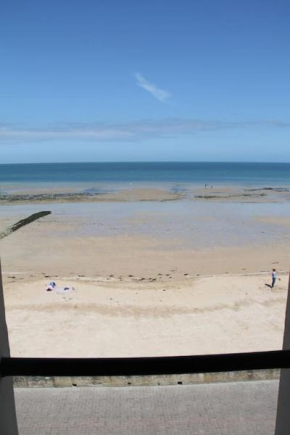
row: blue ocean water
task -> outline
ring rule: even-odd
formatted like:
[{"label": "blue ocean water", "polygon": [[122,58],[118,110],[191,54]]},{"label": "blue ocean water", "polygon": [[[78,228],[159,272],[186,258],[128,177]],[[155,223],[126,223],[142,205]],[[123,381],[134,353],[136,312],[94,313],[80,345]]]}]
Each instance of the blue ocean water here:
[{"label": "blue ocean water", "polygon": [[127,163],[74,163],[20,164],[0,164],[0,185],[14,183],[18,184],[27,183],[31,184],[46,183],[93,183],[97,182],[118,184],[119,183],[155,183],[184,183],[225,185],[257,185],[261,186],[290,185],[290,163],[229,163],[195,162],[133,162]]}]

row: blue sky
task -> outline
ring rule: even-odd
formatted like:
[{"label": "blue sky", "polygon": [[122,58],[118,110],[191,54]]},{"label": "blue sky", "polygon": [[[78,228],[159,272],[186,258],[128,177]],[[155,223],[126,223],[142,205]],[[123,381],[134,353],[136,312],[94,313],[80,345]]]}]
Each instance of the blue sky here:
[{"label": "blue sky", "polygon": [[290,161],[290,55],[290,4],[288,0],[200,0],[149,0],[145,1],[127,0],[72,0],[68,1],[44,0],[11,0],[1,4],[0,25],[0,163],[34,162],[162,160],[221,161]]}]

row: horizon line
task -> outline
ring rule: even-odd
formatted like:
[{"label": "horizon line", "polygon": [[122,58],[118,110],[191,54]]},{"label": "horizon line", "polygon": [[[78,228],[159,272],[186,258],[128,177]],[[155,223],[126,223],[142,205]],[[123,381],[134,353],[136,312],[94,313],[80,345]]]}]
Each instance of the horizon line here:
[{"label": "horizon line", "polygon": [[101,161],[76,161],[70,162],[66,161],[52,162],[20,162],[10,163],[8,162],[4,163],[0,163],[0,166],[9,165],[34,165],[52,164],[56,165],[63,164],[108,164],[126,164],[130,163],[131,164],[148,163],[152,164],[153,163],[206,163],[241,164],[290,164],[290,161],[243,161],[238,161],[234,160],[228,161],[217,160],[213,161],[203,160],[189,160],[191,161],[183,160],[124,160],[120,161],[112,160],[105,160]]}]

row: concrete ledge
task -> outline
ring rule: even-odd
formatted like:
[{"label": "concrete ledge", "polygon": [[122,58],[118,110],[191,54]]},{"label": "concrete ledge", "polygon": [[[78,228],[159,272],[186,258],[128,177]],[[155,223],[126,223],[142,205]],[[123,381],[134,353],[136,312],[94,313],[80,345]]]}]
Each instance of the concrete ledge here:
[{"label": "concrete ledge", "polygon": [[280,369],[273,369],[271,370],[261,370],[233,372],[215,373],[185,374],[181,375],[135,376],[112,377],[108,376],[100,377],[14,377],[14,387],[29,388],[34,387],[38,388],[49,387],[86,387],[98,386],[107,387],[145,386],[172,385],[201,384],[210,383],[251,381],[280,379]]}]

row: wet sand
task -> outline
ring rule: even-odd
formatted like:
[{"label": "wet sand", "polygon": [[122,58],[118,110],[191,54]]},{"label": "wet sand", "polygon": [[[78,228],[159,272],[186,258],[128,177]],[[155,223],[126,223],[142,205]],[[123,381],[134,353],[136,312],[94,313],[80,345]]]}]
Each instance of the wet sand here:
[{"label": "wet sand", "polygon": [[121,202],[144,201],[171,201],[185,199],[199,201],[258,203],[281,202],[290,202],[290,188],[286,187],[253,187],[237,186],[233,187],[223,186],[212,186],[204,187],[189,185],[177,185],[170,183],[159,183],[159,186],[136,186],[130,185],[114,186],[100,184],[95,186],[87,185],[80,187],[65,187],[47,186],[36,188],[28,185],[26,188],[19,186],[7,186],[1,189],[0,196],[0,205],[19,204],[33,204],[52,203],[59,202],[63,203],[88,202]]}]

